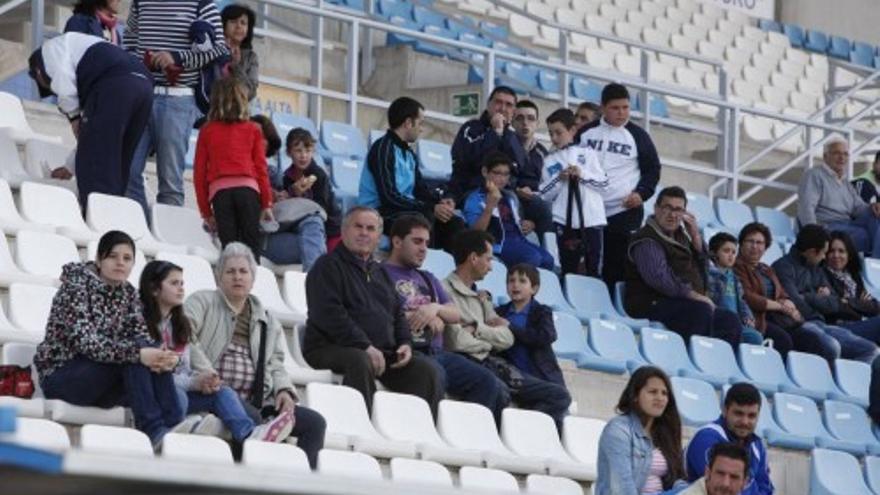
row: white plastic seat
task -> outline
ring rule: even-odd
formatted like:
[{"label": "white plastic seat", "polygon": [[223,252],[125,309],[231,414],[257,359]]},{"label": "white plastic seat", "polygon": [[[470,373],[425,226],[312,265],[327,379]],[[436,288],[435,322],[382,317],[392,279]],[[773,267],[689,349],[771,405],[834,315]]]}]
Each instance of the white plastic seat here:
[{"label": "white plastic seat", "polygon": [[163,243],[155,239],[150,231],[143,213],[142,207],[135,201],[126,197],[109,195],[98,193],[93,193],[88,196],[87,222],[91,229],[100,233],[112,230],[119,230],[125,232],[133,238],[139,248],[144,250],[146,254],[153,256],[160,251],[187,253],[186,246]]},{"label": "white plastic seat", "polygon": [[584,22],[585,13],[567,8],[558,8],[555,13],[556,22],[564,26],[579,29],[584,29],[585,25],[585,20]]},{"label": "white plastic seat", "polygon": [[220,438],[210,436],[168,433],[162,439],[162,457],[169,460],[176,460],[225,465],[233,465],[234,463],[231,451],[228,444]]},{"label": "white plastic seat", "polygon": [[152,206],[152,233],[158,241],[169,244],[188,246],[188,253],[207,259],[212,265],[216,263],[219,257],[219,251],[210,234],[204,230],[202,220],[195,209],[157,203]]},{"label": "white plastic seat", "polygon": [[308,312],[307,300],[305,290],[305,282],[307,274],[303,272],[297,272],[289,271],[284,273],[282,288],[283,297],[289,307],[296,313],[300,315],[304,318],[307,316]]},{"label": "white plastic seat", "polygon": [[562,442],[566,450],[571,456],[576,461],[596,469],[598,460],[598,449],[599,439],[605,426],[606,422],[600,419],[572,416],[567,416],[563,422]]},{"label": "white plastic seat", "polygon": [[732,46],[726,46],[724,53],[724,60],[737,67],[741,67],[747,63],[748,63],[751,53],[748,51],[736,48]]},{"label": "white plastic seat", "polygon": [[439,463],[431,461],[417,460],[402,458],[395,458],[390,460],[390,470],[391,480],[397,483],[401,482],[421,484],[427,484],[448,487],[452,487],[452,480],[448,469]]},{"label": "white plastic seat", "polygon": [[440,434],[446,442],[455,447],[463,449],[480,450],[487,467],[500,469],[511,472],[525,474],[547,472],[543,458],[522,456],[513,453],[503,444],[497,432],[497,427],[490,411],[486,408],[478,404],[448,400],[444,400],[439,403],[438,412],[437,427]]},{"label": "white plastic seat", "polygon": [[663,16],[659,16],[654,19],[653,28],[661,32],[666,34],[667,38],[671,34],[678,31],[680,27],[681,23],[676,22]]},{"label": "white plastic seat", "polygon": [[61,138],[57,136],[52,136],[35,132],[30,125],[26,117],[23,105],[18,97],[10,93],[4,92],[0,92],[0,128],[5,128],[8,135],[12,137],[16,143],[24,144],[28,139],[36,139],[51,143],[61,143]]},{"label": "white plastic seat", "polygon": [[586,64],[592,68],[604,70],[613,70],[613,62],[612,55],[606,52],[599,50],[593,50],[587,49],[585,52]]},{"label": "white plastic seat", "polygon": [[626,21],[640,28],[651,25],[653,18],[654,17],[638,10],[628,10],[625,17]]},{"label": "white plastic seat", "polygon": [[284,368],[293,383],[299,385],[306,385],[313,382],[328,383],[333,383],[333,374],[331,370],[317,370],[308,365],[302,357],[300,352],[298,357],[293,351],[289,343],[290,340],[294,341],[294,348],[298,348],[298,340],[297,329],[295,326],[293,338],[289,340],[285,334],[284,337],[285,341],[283,345],[284,359]]},{"label": "white plastic seat", "polygon": [[612,41],[608,40],[600,39],[598,42],[599,49],[613,56],[614,54],[623,53],[628,53],[628,49],[625,44]]},{"label": "white plastic seat", "polygon": [[246,467],[264,468],[286,473],[295,472],[311,472],[307,456],[303,450],[296,446],[285,443],[264,442],[255,440],[246,440],[243,445],[242,456],[242,462]]},{"label": "white plastic seat", "polygon": [[665,48],[669,46],[669,33],[655,28],[644,28],[642,31],[642,41],[647,44]]},{"label": "white plastic seat", "polygon": [[521,37],[527,38],[531,38],[538,35],[538,23],[532,19],[516,13],[511,13],[509,20],[509,26],[511,34]]},{"label": "white plastic seat", "polygon": [[378,481],[382,479],[382,474],[380,466],[376,459],[368,455],[358,452],[348,452],[325,449],[319,451],[317,472],[322,475]]},{"label": "white plastic seat", "polygon": [[20,231],[15,240],[15,255],[17,264],[26,273],[43,277],[49,277],[57,280],[61,275],[63,265],[73,262],[80,262],[80,257],[77,248],[73,241],[61,235],[43,232]]},{"label": "white plastic seat", "polygon": [[7,242],[4,238],[0,244],[0,287],[7,287],[13,283],[19,282],[24,283],[29,283],[37,285],[53,285],[58,281],[50,276],[42,276],[24,272],[19,267],[14,261]]},{"label": "white plastic seat", "polygon": [[760,85],[764,85],[768,80],[768,73],[762,70],[757,68],[750,65],[746,65],[741,68],[740,72],[743,80],[747,81],[754,84]]},{"label": "white plastic seat", "polygon": [[53,299],[57,289],[51,287],[20,283],[14,283],[9,288],[9,315],[11,323],[19,329],[30,334],[35,338],[41,340],[45,333],[45,329]]},{"label": "white plastic seat", "polygon": [[149,438],[143,433],[137,429],[91,424],[85,424],[80,431],[80,448],[85,451],[94,453],[135,456],[153,457],[154,453]]},{"label": "white plastic seat", "polygon": [[[21,160],[15,143],[8,128],[0,128],[0,156],[4,157],[0,163],[0,178],[4,179],[14,188],[19,188],[24,181],[33,180],[28,174]],[[2,104],[2,98],[0,98],[0,104]]]},{"label": "white plastic seat", "polygon": [[47,232],[55,232],[55,227],[49,224],[43,224],[27,221],[20,215],[18,209],[15,204],[9,182],[4,179],[0,178],[0,227],[5,235],[13,236],[20,230],[27,230]]},{"label": "white plastic seat", "polygon": [[803,78],[797,80],[796,89],[800,92],[804,94],[815,95],[820,95],[824,94],[825,90],[825,85],[822,81],[810,80]]},{"label": "white plastic seat", "polygon": [[770,74],[770,82],[773,87],[789,92],[795,89],[797,82],[797,78],[790,76],[778,71],[775,71]]},{"label": "white plastic seat", "polygon": [[[74,149],[59,143],[50,143],[36,139],[29,139],[25,144],[25,160],[24,164],[26,172],[30,177],[38,179],[49,179],[51,171],[64,166]],[[60,185],[63,183],[76,184],[74,180],[66,181],[57,180],[55,184]]]},{"label": "white plastic seat", "polygon": [[204,259],[196,256],[162,251],[157,253],[155,259],[158,260],[168,261],[177,265],[182,268],[183,272],[185,296],[188,297],[189,295],[201,290],[216,290],[216,283],[213,271],[209,263]]},{"label": "white plastic seat", "polygon": [[572,480],[567,478],[533,474],[528,476],[526,480],[526,490],[529,495],[581,495],[585,492],[578,483]]},{"label": "white plastic seat", "polygon": [[64,452],[70,449],[71,445],[67,432],[62,425],[47,419],[31,418],[18,417],[16,421],[16,430],[9,438],[9,442],[30,447],[60,453]]},{"label": "white plastic seat", "polygon": [[786,101],[787,103],[789,93],[781,88],[769,85],[766,85],[761,87],[760,93],[762,101],[775,108],[781,109],[786,106]]},{"label": "white plastic seat", "polygon": [[610,34],[613,32],[613,23],[612,19],[597,15],[587,14],[584,18],[584,23],[588,31],[593,31],[601,33]]},{"label": "white plastic seat", "polygon": [[479,468],[467,466],[462,468],[459,473],[460,483],[462,489],[478,491],[478,490],[489,491],[493,493],[519,493],[519,486],[515,478],[510,473],[495,469]]},{"label": "white plastic seat", "polygon": [[559,29],[541,23],[538,28],[538,35],[531,39],[532,43],[538,46],[555,49],[559,47],[560,41],[560,33]]},{"label": "white plastic seat", "polygon": [[325,448],[340,449],[346,450],[352,448],[357,451],[384,458],[401,457],[416,458],[416,447],[414,443],[389,440],[379,434],[370,421],[363,398],[360,393],[349,387],[315,383],[310,383],[306,388],[306,405],[323,415],[327,423],[327,432],[325,438]]},{"label": "white plastic seat", "polygon": [[264,307],[268,309],[284,326],[291,327],[297,324],[304,323],[304,318],[292,310],[284,301],[281,296],[276,278],[274,273],[268,269],[262,266],[257,266],[255,280],[252,292],[260,301]]},{"label": "white plastic seat", "polygon": [[599,7],[599,15],[603,17],[608,19],[617,20],[624,19],[626,15],[626,9],[613,4],[609,2],[602,2]]},{"label": "white plastic seat", "polygon": [[540,412],[506,408],[502,414],[502,422],[501,433],[505,444],[514,452],[520,455],[543,458],[547,463],[549,475],[568,477],[579,480],[595,480],[596,472],[593,467],[575,461],[564,449],[560,441],[554,421],[550,416]]},{"label": "white plastic seat", "polygon": [[[147,262],[144,253],[141,249],[136,249],[134,263],[130,274],[128,280],[135,288],[139,287],[140,277],[143,270]],[[97,257],[97,252],[99,241],[91,241],[86,248],[86,260],[91,261],[95,261]]]},{"label": "white plastic seat", "polygon": [[102,424],[102,425],[123,427],[127,425],[126,418],[126,411],[123,407],[103,408],[78,406],[59,400],[51,400],[46,400],[46,409],[50,412],[49,417],[54,421],[67,424]]},{"label": "white plastic seat", "polygon": [[545,20],[551,20],[554,18],[555,8],[552,6],[544,3],[538,2],[528,2],[526,5],[526,11],[531,14],[539,17]]},{"label": "white plastic seat", "polygon": [[765,143],[773,141],[773,121],[767,118],[747,114],[743,115],[742,126],[744,133],[748,138],[760,143]]},{"label": "white plastic seat", "polygon": [[9,407],[15,409],[17,417],[38,418],[43,418],[46,413],[45,406],[46,408],[45,399],[33,397],[29,399],[24,399],[12,396],[0,396],[0,407]]},{"label": "white plastic seat", "polygon": [[793,77],[798,78],[803,75],[804,65],[799,62],[790,60],[786,58],[779,59],[777,66],[777,73],[781,74],[790,75]]},{"label": "white plastic seat", "polygon": [[479,449],[461,449],[452,447],[441,439],[435,428],[428,404],[421,398],[414,395],[378,391],[374,394],[372,417],[374,425],[382,435],[394,441],[414,443],[421,459],[434,461],[449,465],[469,466],[482,466],[482,459]]},{"label": "white plastic seat", "polygon": [[776,69],[778,62],[778,57],[767,55],[760,52],[753,52],[749,60],[752,66],[763,71],[768,74]]},{"label": "white plastic seat", "polygon": [[634,25],[622,20],[619,20],[614,23],[613,30],[614,34],[619,37],[631,40],[639,40],[641,37],[641,26]]},{"label": "white plastic seat", "polygon": [[666,10],[666,17],[680,25],[690,21],[692,13],[691,11],[682,9],[675,6],[669,6]]},{"label": "white plastic seat", "polygon": [[614,65],[617,70],[622,73],[636,76],[641,74],[641,60],[639,56],[626,54],[616,54],[614,57]]},{"label": "white plastic seat", "polygon": [[100,235],[88,227],[81,216],[79,203],[74,193],[65,188],[32,182],[26,182],[21,185],[19,198],[21,209],[21,213],[27,221],[55,226],[58,233],[73,240],[79,247],[85,247],[90,241],[99,239]]},{"label": "white plastic seat", "polygon": [[819,98],[813,95],[802,93],[796,91],[789,94],[789,102],[793,108],[811,113],[819,109]]},{"label": "white plastic seat", "polygon": [[739,79],[733,81],[731,88],[731,94],[752,102],[759,98],[760,94],[760,86],[751,82]]}]

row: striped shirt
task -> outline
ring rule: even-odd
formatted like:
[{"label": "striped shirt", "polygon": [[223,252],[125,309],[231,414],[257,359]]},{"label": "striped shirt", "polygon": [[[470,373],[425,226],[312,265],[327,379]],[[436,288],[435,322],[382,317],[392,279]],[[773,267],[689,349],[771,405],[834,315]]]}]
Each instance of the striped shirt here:
[{"label": "striped shirt", "polygon": [[641,495],[646,495],[659,493],[663,491],[662,479],[665,475],[668,469],[666,461],[660,449],[654,448],[652,452],[652,460],[648,477],[644,485],[641,490]]},{"label": "striped shirt", "polygon": [[[134,0],[130,10],[123,45],[126,50],[135,54],[139,59],[143,59],[145,52],[170,51],[176,64],[184,68],[177,81],[178,85],[193,87],[197,84],[200,69],[220,56],[228,54],[219,11],[212,0]],[[214,28],[216,42],[211,50],[199,51],[193,49],[189,33],[191,24],[198,19],[207,22]],[[169,86],[162,71],[152,69],[157,86]]]}]

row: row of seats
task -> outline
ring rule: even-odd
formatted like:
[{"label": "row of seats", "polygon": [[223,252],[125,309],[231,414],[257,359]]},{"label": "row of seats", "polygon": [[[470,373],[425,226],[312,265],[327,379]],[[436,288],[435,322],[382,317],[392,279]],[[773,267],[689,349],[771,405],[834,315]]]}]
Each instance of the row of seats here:
[{"label": "row of seats", "polygon": [[753,211],[747,204],[724,198],[717,198],[713,209],[712,202],[707,196],[696,193],[687,193],[689,211],[694,214],[700,227],[726,231],[737,235],[746,224],[757,221],[767,226],[771,233],[775,242],[782,244],[786,244],[794,241],[796,236],[793,219],[783,212],[768,207],[756,206]]},{"label": "row of seats", "polygon": [[848,453],[818,448],[811,451],[810,470],[810,494],[815,495],[875,495],[880,493],[880,458],[868,456],[864,460],[864,473],[858,460]]},{"label": "row of seats", "polygon": [[880,68],[880,47],[864,42],[851,40],[843,36],[829,35],[821,30],[813,29],[806,30],[799,25],[788,23],[780,23],[772,20],[762,19],[757,22],[759,27],[769,32],[782,33],[787,37],[792,46],[813,52],[823,54],[871,68]]}]

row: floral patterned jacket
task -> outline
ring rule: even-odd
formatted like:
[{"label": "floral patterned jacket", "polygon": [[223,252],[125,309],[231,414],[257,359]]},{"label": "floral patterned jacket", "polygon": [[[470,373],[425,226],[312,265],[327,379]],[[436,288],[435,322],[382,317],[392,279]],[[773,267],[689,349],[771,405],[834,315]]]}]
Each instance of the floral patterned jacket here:
[{"label": "floral patterned jacket", "polygon": [[61,279],[62,283],[54,298],[47,323],[44,340],[38,345],[34,361],[41,381],[73,358],[80,357],[103,363],[138,363],[140,349],[149,345],[149,338],[137,290],[128,281],[120,286],[112,286],[101,280],[94,262],[80,263],[68,263],[63,267]]}]

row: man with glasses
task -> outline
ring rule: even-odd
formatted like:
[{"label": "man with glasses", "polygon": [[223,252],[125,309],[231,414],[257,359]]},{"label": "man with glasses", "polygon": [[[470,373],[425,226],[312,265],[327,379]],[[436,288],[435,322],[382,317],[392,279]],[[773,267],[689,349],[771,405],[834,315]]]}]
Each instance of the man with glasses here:
[{"label": "man with glasses", "polygon": [[824,164],[807,170],[802,177],[798,190],[798,206],[797,215],[800,225],[820,224],[830,231],[842,231],[848,233],[858,249],[876,258],[880,255],[880,203],[867,204],[859,195],[855,188],[845,177],[850,156],[848,143],[840,138],[830,139],[825,145],[823,156]]},{"label": "man with glasses", "polygon": [[706,335],[725,340],[733,346],[739,345],[742,329],[739,317],[733,312],[717,308],[707,294],[707,253],[695,217],[686,210],[687,200],[684,190],[676,185],[661,190],[656,201],[653,215],[648,218],[645,225],[634,235],[628,248],[625,267],[626,287],[624,304],[627,312],[634,317],[658,321],[679,334],[687,341],[691,335]]},{"label": "man with glasses", "polygon": [[527,160],[519,169],[516,179],[515,191],[522,205],[524,217],[534,222],[536,232],[540,235],[553,229],[551,211],[549,203],[541,199],[537,194],[541,180],[544,160],[548,153],[546,147],[537,140],[536,136],[539,120],[539,111],[537,105],[530,100],[521,100],[516,105],[513,122],[513,127],[517,136],[525,151]]}]

